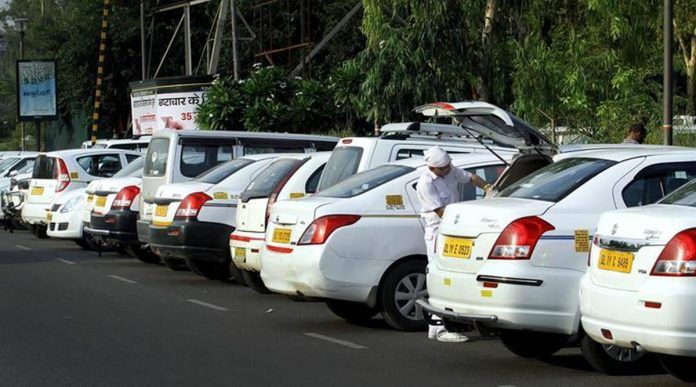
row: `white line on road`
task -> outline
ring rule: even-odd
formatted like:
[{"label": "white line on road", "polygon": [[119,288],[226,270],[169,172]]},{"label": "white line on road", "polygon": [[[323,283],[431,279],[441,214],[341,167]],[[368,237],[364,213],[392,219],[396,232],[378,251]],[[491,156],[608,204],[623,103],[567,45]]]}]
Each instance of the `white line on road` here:
[{"label": "white line on road", "polygon": [[198,300],[194,299],[187,299],[187,301],[196,304],[212,309],[219,311],[227,311],[228,309],[223,307],[212,304]]},{"label": "white line on road", "polygon": [[72,265],[77,264],[74,262],[69,260],[58,258],[56,260],[64,263]]},{"label": "white line on road", "polygon": [[108,277],[119,280],[125,282],[133,284],[137,283],[137,282],[126,278],[114,275],[108,275]]},{"label": "white line on road", "polygon": [[23,250],[27,250],[27,251],[31,250],[30,248],[20,245],[16,245],[16,247]]},{"label": "white line on road", "polygon": [[368,347],[364,346],[354,343],[334,338],[316,333],[309,332],[304,334],[304,335],[318,339],[334,343],[340,345],[348,347],[354,349],[368,349]]}]

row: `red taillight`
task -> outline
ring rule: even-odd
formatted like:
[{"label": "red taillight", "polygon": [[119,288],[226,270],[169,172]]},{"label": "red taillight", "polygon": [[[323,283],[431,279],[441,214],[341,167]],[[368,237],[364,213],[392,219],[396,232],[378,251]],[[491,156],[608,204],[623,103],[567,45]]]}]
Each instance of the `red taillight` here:
[{"label": "red taillight", "polygon": [[204,203],[212,199],[211,197],[206,194],[202,192],[197,192],[188,195],[183,199],[178,208],[175,215],[175,219],[179,220],[196,218],[200,210]]},{"label": "red taillight", "polygon": [[535,217],[527,217],[518,219],[512,222],[505,228],[497,239],[489,255],[489,259],[530,259],[534,249],[541,235],[548,231],[556,229],[552,225],[540,218]]},{"label": "red taillight", "polygon": [[70,175],[66,164],[63,160],[58,158],[56,166],[58,174],[57,178],[58,180],[58,184],[56,188],[55,192],[61,192],[67,188],[71,181]]},{"label": "red taillight", "polygon": [[344,144],[350,144],[354,141],[351,139],[342,139],[341,143],[342,142]]},{"label": "red taillight", "polygon": [[590,246],[588,253],[587,266],[589,267],[591,266],[591,262],[592,246],[598,246],[599,244],[599,236],[595,234],[593,238],[593,241],[591,245]]},{"label": "red taillight", "polygon": [[133,202],[136,197],[140,192],[140,188],[136,186],[128,186],[121,189],[117,194],[112,204],[111,208],[115,210],[122,210],[130,208]]},{"label": "red taillight", "polygon": [[323,244],[336,229],[356,223],[360,218],[360,216],[354,215],[329,215],[316,219],[306,230],[300,239],[297,245]]},{"label": "red taillight", "polygon": [[688,229],[680,232],[671,239],[660,254],[652,270],[651,275],[658,276],[696,276],[696,229]]}]

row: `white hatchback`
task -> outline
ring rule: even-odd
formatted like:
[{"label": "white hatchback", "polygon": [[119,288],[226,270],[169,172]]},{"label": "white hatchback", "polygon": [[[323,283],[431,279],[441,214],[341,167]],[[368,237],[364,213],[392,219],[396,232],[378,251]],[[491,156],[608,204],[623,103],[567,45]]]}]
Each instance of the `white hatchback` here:
[{"label": "white hatchback", "polygon": [[[75,189],[84,188],[94,179],[113,176],[125,166],[142,155],[137,152],[125,150],[108,149],[104,150],[80,149],[74,149],[41,154],[36,158],[27,200],[22,209],[22,218],[25,223],[32,225],[38,229],[45,230],[48,221],[47,217],[50,211],[52,203],[67,193]],[[39,235],[44,232],[40,230]]]},{"label": "white hatchback", "polygon": [[581,282],[580,301],[583,328],[590,338],[601,344],[634,349],[659,354],[660,361],[666,370],[682,380],[696,382],[696,268],[696,184],[693,180],[655,205],[604,213],[599,220],[590,255],[588,270]]},{"label": "white hatchback", "polygon": [[247,285],[256,291],[264,293],[268,292],[260,276],[261,268],[260,255],[263,247],[271,209],[277,201],[288,199],[297,199],[315,192],[325,166],[332,152],[319,152],[308,155],[298,155],[280,158],[276,160],[257,176],[241,194],[236,213],[236,229],[229,236],[229,244],[234,265],[240,270]]},{"label": "white hatchback", "polygon": [[[416,310],[415,301],[426,293],[425,270],[427,258],[423,234],[424,230],[416,189],[418,179],[426,167],[423,159],[410,159],[387,164],[355,175],[306,199],[279,202],[271,209],[270,222],[261,259],[261,277],[270,290],[299,298],[318,299],[325,300],[330,310],[340,317],[350,321],[365,321],[380,313],[393,328],[403,330],[417,330],[425,327],[423,316]],[[454,155],[453,165],[471,172],[492,183],[504,170],[506,164],[491,154],[473,154],[469,155]],[[485,192],[469,184],[461,184],[459,189],[461,201],[480,199]]]}]

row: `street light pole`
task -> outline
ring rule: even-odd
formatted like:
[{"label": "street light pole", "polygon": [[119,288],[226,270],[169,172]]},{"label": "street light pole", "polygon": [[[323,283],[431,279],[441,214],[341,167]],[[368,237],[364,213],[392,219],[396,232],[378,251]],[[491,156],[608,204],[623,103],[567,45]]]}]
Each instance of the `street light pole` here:
[{"label": "street light pole", "polygon": [[673,141],[672,121],[673,115],[673,95],[672,80],[673,64],[672,55],[673,33],[673,0],[664,0],[663,39],[663,95],[663,133],[665,145],[672,145]]},{"label": "street light pole", "polygon": [[[28,18],[15,18],[14,21],[15,26],[19,33],[20,40],[19,43],[19,58],[20,60],[24,59],[24,37],[28,21]],[[25,129],[24,122],[20,122],[21,140],[21,150],[24,151],[25,149]],[[19,101],[16,102],[19,103]]]}]

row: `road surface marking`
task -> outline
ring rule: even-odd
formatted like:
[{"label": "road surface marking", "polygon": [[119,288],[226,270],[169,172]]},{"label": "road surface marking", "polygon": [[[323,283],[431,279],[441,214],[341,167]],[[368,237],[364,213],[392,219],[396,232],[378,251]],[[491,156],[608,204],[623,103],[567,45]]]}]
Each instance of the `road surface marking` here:
[{"label": "road surface marking", "polygon": [[69,260],[58,258],[57,257],[57,261],[58,261],[68,264],[73,265],[77,263],[74,262]]},{"label": "road surface marking", "polygon": [[219,311],[227,311],[228,309],[223,307],[212,304],[194,299],[187,299],[187,301],[196,304],[212,309]]},{"label": "road surface marking", "polygon": [[316,333],[309,332],[304,334],[304,335],[318,339],[334,343],[340,345],[348,347],[354,349],[368,349],[368,347],[364,346],[354,343],[334,338]]},{"label": "road surface marking", "polygon": [[133,284],[137,283],[137,282],[126,278],[114,275],[108,275],[108,277],[119,280],[125,282]]},{"label": "road surface marking", "polygon": [[28,251],[32,249],[29,248],[21,245],[16,245],[17,248]]}]

